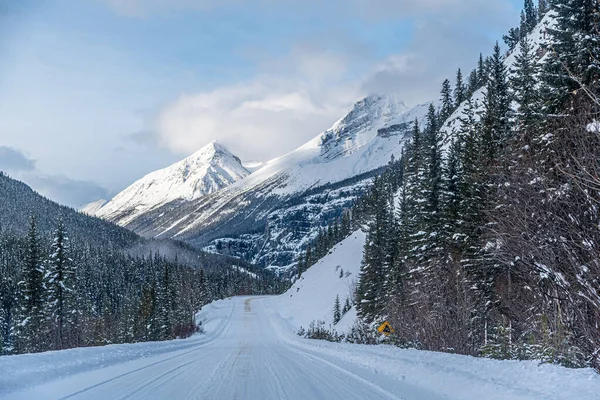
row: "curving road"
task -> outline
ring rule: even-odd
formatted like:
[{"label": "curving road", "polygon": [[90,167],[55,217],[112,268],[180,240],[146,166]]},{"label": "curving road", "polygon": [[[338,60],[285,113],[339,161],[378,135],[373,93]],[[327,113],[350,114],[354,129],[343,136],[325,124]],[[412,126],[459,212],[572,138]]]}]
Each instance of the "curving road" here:
[{"label": "curving road", "polygon": [[234,298],[229,317],[225,319],[219,333],[211,340],[184,350],[178,350],[151,357],[131,361],[70,376],[24,390],[9,393],[5,398],[14,399],[240,399],[288,399],[293,400],[330,399],[403,399],[384,386],[396,387],[398,382],[391,378],[377,377],[384,384],[374,383],[373,375],[378,375],[366,370],[352,370],[339,361],[329,360],[299,346],[295,346],[289,336],[282,333],[285,329],[273,323],[274,315],[265,305],[269,298]]},{"label": "curving road", "polygon": [[0,400],[90,399],[95,400],[138,399],[191,399],[222,400],[238,399],[261,400],[278,399],[301,400],[367,400],[371,399],[444,400],[596,400],[600,391],[600,378],[593,370],[572,370],[550,365],[540,365],[536,362],[496,361],[456,355],[395,348],[390,346],[362,346],[300,339],[280,312],[281,304],[276,297],[242,297],[217,302],[205,307],[199,315],[206,328],[206,333],[183,340],[75,349],[37,354],[0,357]]}]

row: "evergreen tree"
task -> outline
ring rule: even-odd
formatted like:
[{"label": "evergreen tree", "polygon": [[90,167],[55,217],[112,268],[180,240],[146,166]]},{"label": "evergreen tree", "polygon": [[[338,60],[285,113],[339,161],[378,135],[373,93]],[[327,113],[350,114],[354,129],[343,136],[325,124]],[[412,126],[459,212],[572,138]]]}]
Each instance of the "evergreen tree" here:
[{"label": "evergreen tree", "polygon": [[307,246],[305,257],[305,261],[303,265],[303,270],[305,271],[313,265],[313,259],[311,246],[310,242]]},{"label": "evergreen tree", "polygon": [[341,320],[342,316],[341,306],[340,302],[339,295],[336,295],[336,297],[333,310],[333,321],[334,325],[338,323]]},{"label": "evergreen tree", "polygon": [[342,313],[343,315],[347,313],[352,307],[352,304],[351,306],[349,298],[346,298],[344,306],[342,310]]},{"label": "evergreen tree", "polygon": [[456,85],[454,91],[454,96],[455,108],[459,107],[466,98],[466,89],[463,81],[463,77],[461,69],[458,69],[456,80]]},{"label": "evergreen tree", "polygon": [[27,238],[27,244],[23,274],[23,280],[19,282],[21,289],[22,296],[21,319],[18,326],[20,343],[20,352],[37,352],[43,350],[44,346],[43,340],[45,339],[44,330],[44,289],[43,285],[44,269],[42,262],[42,256],[36,226],[36,219],[32,215]]},{"label": "evergreen tree", "polygon": [[427,177],[428,189],[428,211],[432,216],[439,212],[439,202],[441,190],[440,186],[441,182],[442,169],[441,165],[442,161],[442,139],[439,130],[439,126],[437,122],[436,113],[433,104],[430,104],[427,116],[427,124],[425,130],[425,139],[427,144],[428,154],[428,173]]},{"label": "evergreen tree", "polygon": [[[441,93],[441,108],[439,118],[440,124],[439,122],[440,127],[451,115],[454,109],[454,103],[452,96],[452,91],[450,82],[447,78],[443,83]],[[435,114],[435,108],[434,111]]]},{"label": "evergreen tree", "polygon": [[517,46],[522,37],[520,28],[518,27],[516,28],[511,28],[507,34],[502,37],[504,41],[508,47],[510,52],[512,52]]},{"label": "evergreen tree", "polygon": [[531,135],[532,131],[538,124],[540,120],[540,115],[539,111],[541,106],[537,81],[538,71],[535,55],[528,40],[526,39],[521,42],[519,53],[516,57],[513,69],[511,71],[511,76],[510,81],[514,94],[514,100],[519,104],[517,115],[517,127],[518,131],[525,135],[527,144],[531,144]]},{"label": "evergreen tree", "polygon": [[479,78],[477,74],[477,69],[473,69],[469,75],[468,81],[467,88],[466,98],[470,98],[479,88]]},{"label": "evergreen tree", "polygon": [[490,61],[490,76],[487,84],[484,104],[485,108],[485,113],[483,119],[483,130],[484,150],[487,157],[488,163],[494,161],[498,151],[507,138],[509,133],[509,122],[510,100],[508,88],[506,65],[504,65],[499,44],[496,42],[493,55]]},{"label": "evergreen tree", "polygon": [[[405,232],[407,241],[403,244],[407,247],[407,255],[416,260],[420,256],[417,250],[423,247],[425,243],[425,233],[426,222],[428,191],[428,177],[430,173],[428,162],[430,138],[423,136],[420,130],[418,122],[415,120],[413,128],[412,140],[409,146],[407,164],[404,177],[405,185],[403,192],[403,216],[402,228]],[[430,106],[428,120],[434,121]]]},{"label": "evergreen tree", "polygon": [[384,308],[386,302],[388,277],[391,265],[390,238],[389,230],[392,224],[392,216],[390,215],[389,200],[385,180],[376,176],[370,194],[372,204],[373,216],[367,227],[367,237],[363,257],[357,294],[358,301],[357,306],[359,315],[367,321],[372,322]]},{"label": "evergreen tree", "polygon": [[566,102],[573,93],[585,87],[597,86],[600,78],[600,12],[597,0],[553,0],[551,4],[555,15],[555,25],[548,27],[548,31],[551,36],[550,50],[545,63],[542,76],[545,111],[549,114],[553,114],[563,109]]},{"label": "evergreen tree", "polygon": [[538,11],[535,6],[533,0],[525,0],[524,5],[525,23],[527,30],[523,36],[526,37],[526,35],[532,32],[538,22]]},{"label": "evergreen tree", "polygon": [[477,69],[478,85],[477,89],[478,88],[484,87],[487,82],[488,77],[488,73],[484,60],[483,55],[484,54],[480,53]]},{"label": "evergreen tree", "polygon": [[521,39],[526,38],[529,32],[529,27],[527,19],[527,17],[524,10],[522,10],[520,16],[520,25],[519,30]]},{"label": "evergreen tree", "polygon": [[63,349],[71,346],[73,342],[69,340],[72,336],[76,321],[75,319],[78,312],[75,293],[75,281],[76,270],[73,261],[69,256],[69,240],[66,235],[63,222],[60,219],[51,248],[51,252],[45,277],[47,292],[47,306],[48,304],[47,316],[50,322],[51,330],[50,338],[53,344],[52,347],[56,349]]}]

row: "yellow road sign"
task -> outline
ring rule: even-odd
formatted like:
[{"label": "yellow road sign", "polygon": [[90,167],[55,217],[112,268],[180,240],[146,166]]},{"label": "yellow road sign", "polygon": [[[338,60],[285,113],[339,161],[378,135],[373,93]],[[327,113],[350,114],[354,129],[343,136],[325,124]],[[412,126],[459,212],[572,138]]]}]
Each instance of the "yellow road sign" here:
[{"label": "yellow road sign", "polygon": [[377,328],[377,330],[387,336],[395,332],[395,331],[389,323],[390,322],[385,321],[382,325]]}]

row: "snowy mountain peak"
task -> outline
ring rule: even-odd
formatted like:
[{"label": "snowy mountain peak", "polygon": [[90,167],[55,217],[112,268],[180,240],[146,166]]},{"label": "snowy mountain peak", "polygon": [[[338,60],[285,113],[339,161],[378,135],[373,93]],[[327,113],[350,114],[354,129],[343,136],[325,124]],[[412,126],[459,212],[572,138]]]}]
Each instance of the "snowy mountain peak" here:
[{"label": "snowy mountain peak", "polygon": [[225,147],[216,140],[214,140],[187,158],[188,159],[198,159],[202,160],[209,161],[214,158],[224,155],[229,155],[237,158]]},{"label": "snowy mountain peak", "polygon": [[327,162],[333,159],[350,154],[374,140],[378,136],[383,137],[398,136],[406,133],[409,124],[416,118],[421,120],[424,116],[428,105],[425,104],[410,108],[397,95],[369,95],[355,103],[348,113],[320,136],[321,154],[323,161]]},{"label": "snowy mountain peak", "polygon": [[212,141],[208,144],[190,156],[164,169],[153,172],[145,176],[120,193],[108,203],[95,212],[95,215],[108,219],[116,215],[127,215],[126,219],[134,218],[150,210],[175,200],[191,201],[217,191],[249,175],[250,171],[243,166],[239,158],[233,154],[221,144],[216,141]]}]

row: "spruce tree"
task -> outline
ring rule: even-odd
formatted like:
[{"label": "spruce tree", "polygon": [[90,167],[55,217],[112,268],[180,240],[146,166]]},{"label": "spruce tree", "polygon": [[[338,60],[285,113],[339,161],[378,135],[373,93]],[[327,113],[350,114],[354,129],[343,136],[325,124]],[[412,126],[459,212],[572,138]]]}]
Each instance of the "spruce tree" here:
[{"label": "spruce tree", "polygon": [[477,74],[477,69],[473,69],[469,75],[468,81],[467,88],[466,98],[470,98],[479,88],[479,78]]},{"label": "spruce tree", "polygon": [[[452,91],[450,82],[447,78],[443,83],[441,93],[441,108],[439,117],[439,121],[440,121],[439,125],[442,125],[451,115],[454,109],[454,103],[452,96]],[[434,111],[435,114],[435,108]]]},{"label": "spruce tree", "polygon": [[336,295],[336,297],[333,310],[333,321],[334,325],[338,323],[341,320],[342,316],[341,306],[340,302],[339,295]]},{"label": "spruce tree", "polygon": [[466,98],[466,89],[463,81],[463,77],[461,69],[459,68],[457,72],[456,83],[456,85],[454,91],[454,96],[455,108],[459,107]]},{"label": "spruce tree", "polygon": [[345,314],[352,308],[352,306],[348,297],[347,297],[345,301],[344,308],[343,306],[342,313]]},{"label": "spruce tree", "polygon": [[523,36],[526,37],[526,35],[532,32],[538,22],[538,12],[534,4],[533,0],[525,0],[524,5],[525,23],[527,30]]},{"label": "spruce tree", "polygon": [[528,24],[527,17],[524,10],[521,12],[520,19],[520,28],[519,26],[520,37],[521,39],[526,38],[529,32],[529,26]]},{"label": "spruce tree", "polygon": [[380,177],[375,177],[370,194],[371,205],[373,212],[371,219],[367,226],[367,237],[363,257],[357,294],[358,302],[357,306],[360,317],[371,323],[384,309],[387,299],[387,287],[390,265],[389,241],[390,237],[389,230],[392,224],[392,218],[389,203],[389,198],[386,189],[386,182]]},{"label": "spruce tree", "polygon": [[496,42],[493,55],[490,61],[490,76],[486,88],[486,94],[484,103],[485,109],[485,113],[483,119],[483,129],[484,149],[489,163],[493,161],[502,145],[506,140],[508,136],[510,128],[509,123],[510,99],[508,85],[506,66],[504,65],[499,44]]},{"label": "spruce tree", "polygon": [[76,321],[75,319],[78,312],[75,293],[75,277],[76,271],[73,261],[69,255],[70,248],[69,243],[62,220],[60,220],[56,229],[46,272],[45,279],[47,291],[47,302],[48,306],[47,317],[49,319],[52,332],[50,338],[53,343],[53,348],[58,349],[62,349],[70,347],[71,343],[68,339],[72,336]]},{"label": "spruce tree", "polygon": [[551,4],[555,15],[555,25],[548,27],[548,31],[551,36],[549,52],[543,70],[542,79],[544,83],[543,92],[546,113],[554,114],[563,109],[566,102],[574,92],[597,85],[600,78],[600,12],[597,0],[553,0]]},{"label": "spruce tree", "polygon": [[522,37],[520,28],[518,27],[516,28],[511,28],[508,33],[508,34],[503,36],[504,41],[508,47],[510,52],[512,52],[517,46]]},{"label": "spruce tree", "polygon": [[305,271],[313,265],[313,258],[311,245],[310,242],[307,246],[305,257],[305,260],[303,266],[303,272]]},{"label": "spruce tree", "polygon": [[32,215],[27,238],[27,244],[23,274],[23,279],[20,283],[22,296],[21,317],[19,328],[20,352],[35,352],[42,351],[45,345],[44,302],[44,289],[43,285],[44,269],[42,262],[41,250],[36,227],[36,219]]},{"label": "spruce tree", "polygon": [[477,89],[478,89],[484,86],[487,82],[488,77],[488,73],[482,53],[480,53],[477,69],[478,85]]},{"label": "spruce tree", "polygon": [[[403,244],[406,246],[406,257],[415,261],[421,257],[420,249],[425,245],[426,239],[426,222],[428,211],[427,207],[430,191],[430,184],[429,179],[430,170],[428,161],[430,138],[421,133],[418,121],[415,120],[413,128],[413,136],[407,154],[407,161],[404,180],[405,184],[403,191],[405,206],[404,204],[402,228],[405,232],[407,241]],[[434,121],[435,110],[430,107],[428,121]]]},{"label": "spruce tree", "polygon": [[428,186],[428,212],[433,215],[439,212],[439,203],[441,188],[440,188],[442,169],[441,165],[442,161],[442,140],[434,106],[430,104],[427,116],[427,124],[425,130],[425,139],[427,144],[428,154],[428,174],[427,178]]},{"label": "spruce tree", "polygon": [[514,95],[514,100],[518,103],[517,122],[517,128],[524,136],[526,143],[531,144],[531,136],[532,132],[537,126],[540,120],[540,113],[541,101],[539,97],[538,78],[538,65],[536,61],[536,57],[529,41],[525,39],[520,43],[519,53],[516,57],[514,65],[511,71],[510,81]]}]

